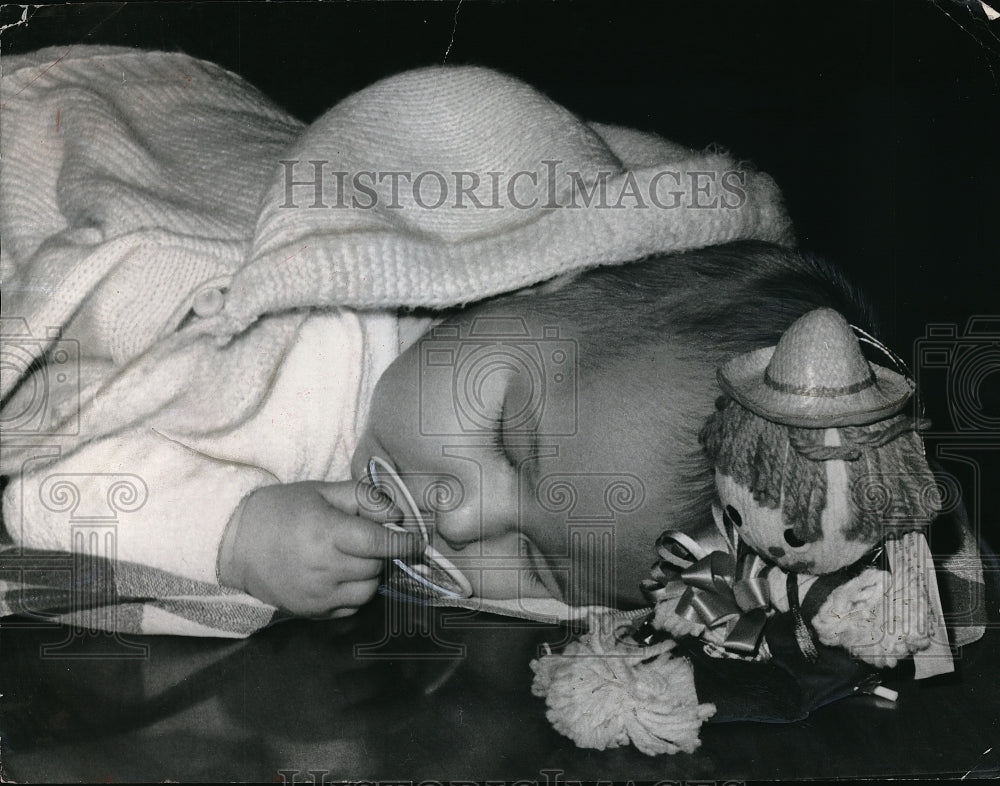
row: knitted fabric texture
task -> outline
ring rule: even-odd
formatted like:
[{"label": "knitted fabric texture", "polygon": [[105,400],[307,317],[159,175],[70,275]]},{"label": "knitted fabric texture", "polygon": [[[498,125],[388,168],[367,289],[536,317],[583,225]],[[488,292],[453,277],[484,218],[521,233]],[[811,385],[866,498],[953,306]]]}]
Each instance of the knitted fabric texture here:
[{"label": "knitted fabric texture", "polygon": [[531,87],[493,70],[471,67],[435,67],[402,73],[377,83],[343,100],[309,128],[278,166],[260,214],[250,262],[234,279],[223,316],[212,330],[231,335],[263,313],[308,305],[347,305],[360,308],[411,306],[442,307],[470,302],[590,266],[626,262],[648,255],[752,238],[788,244],[793,236],[774,181],[720,152],[698,153],[646,133],[584,122]]},{"label": "knitted fabric texture", "polygon": [[[122,365],[178,326],[201,289],[224,286],[244,261],[262,195],[275,160],[300,132],[301,124],[277,108],[244,81],[217,66],[184,55],[102,47],[76,47],[68,51],[54,48],[3,59],[2,95],[3,115],[0,227],[4,239],[0,272],[4,285],[3,317],[26,322],[35,344],[19,340],[19,346],[37,356],[50,345],[45,331],[63,329],[84,305],[88,352],[103,352]],[[6,368],[1,391],[5,397],[20,378]],[[13,322],[7,321],[4,332],[10,336]]]}]

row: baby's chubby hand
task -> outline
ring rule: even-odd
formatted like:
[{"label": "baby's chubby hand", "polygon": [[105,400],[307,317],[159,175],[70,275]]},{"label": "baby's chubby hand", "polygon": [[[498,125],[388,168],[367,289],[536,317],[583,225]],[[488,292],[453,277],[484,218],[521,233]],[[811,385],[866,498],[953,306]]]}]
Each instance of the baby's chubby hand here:
[{"label": "baby's chubby hand", "polygon": [[420,553],[424,545],[416,534],[389,530],[370,518],[378,513],[360,509],[355,480],[335,483],[310,481],[261,487],[246,497],[234,514],[219,552],[219,581],[294,614],[309,617],[343,617],[354,613],[375,594],[386,558],[408,558]]}]

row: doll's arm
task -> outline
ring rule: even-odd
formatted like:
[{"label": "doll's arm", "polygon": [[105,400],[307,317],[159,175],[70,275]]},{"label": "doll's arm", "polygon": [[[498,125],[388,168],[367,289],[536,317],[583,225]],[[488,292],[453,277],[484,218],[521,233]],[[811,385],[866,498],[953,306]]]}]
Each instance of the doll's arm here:
[{"label": "doll's arm", "polygon": [[899,588],[894,588],[889,572],[869,568],[856,577],[835,588],[821,607],[812,622],[821,642],[826,645],[843,647],[860,659],[879,668],[894,667],[900,659],[930,646],[931,641],[927,625],[915,624],[909,610],[925,606]]}]

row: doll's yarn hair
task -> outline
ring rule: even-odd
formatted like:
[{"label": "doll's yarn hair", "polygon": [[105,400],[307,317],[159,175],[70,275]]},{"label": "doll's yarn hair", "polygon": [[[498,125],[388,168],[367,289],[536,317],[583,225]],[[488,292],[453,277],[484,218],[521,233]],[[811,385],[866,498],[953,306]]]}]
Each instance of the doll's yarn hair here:
[{"label": "doll's yarn hair", "polygon": [[757,502],[773,509],[781,507],[783,522],[804,542],[814,542],[822,538],[821,515],[827,500],[825,461],[837,459],[846,461],[852,516],[844,532],[845,538],[875,544],[892,532],[916,529],[929,523],[942,507],[939,492],[923,452],[917,421],[903,413],[867,426],[838,427],[841,446],[824,446],[824,429],[788,427],[762,418],[726,396],[719,398],[716,412],[707,419],[699,438],[716,471],[726,474],[750,491]]}]

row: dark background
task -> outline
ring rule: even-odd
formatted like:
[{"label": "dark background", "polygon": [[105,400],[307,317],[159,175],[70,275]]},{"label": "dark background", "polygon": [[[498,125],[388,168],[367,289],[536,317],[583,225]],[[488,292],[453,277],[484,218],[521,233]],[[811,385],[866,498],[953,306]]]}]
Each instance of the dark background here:
[{"label": "dark background", "polygon": [[[48,45],[113,44],[180,51],[217,62],[242,75],[298,117],[310,121],[350,92],[401,69],[442,62],[488,64],[523,78],[583,117],[651,130],[696,148],[718,142],[772,174],[783,189],[803,247],[832,258],[871,296],[881,317],[881,336],[915,368],[937,434],[928,439],[929,449],[962,484],[973,520],[990,533],[999,495],[993,488],[1000,443],[1000,319],[966,332],[969,317],[998,314],[995,223],[1000,214],[998,135],[1000,111],[1000,20],[990,25],[979,8],[959,2],[673,2],[667,3],[487,2],[439,3],[86,3],[31,8],[27,23],[2,32],[2,53],[9,54]],[[950,325],[927,363],[919,349],[931,325]],[[6,23],[20,19],[21,7],[8,5],[2,12]]]}]

